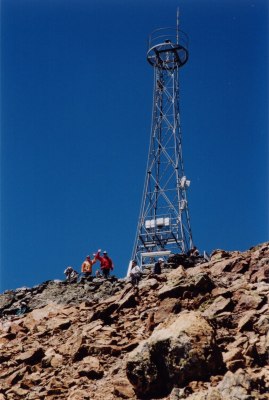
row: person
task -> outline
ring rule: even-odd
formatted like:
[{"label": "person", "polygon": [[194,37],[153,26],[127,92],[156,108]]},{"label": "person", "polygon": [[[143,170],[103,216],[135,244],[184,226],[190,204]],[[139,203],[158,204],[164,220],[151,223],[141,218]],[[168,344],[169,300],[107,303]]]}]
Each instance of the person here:
[{"label": "person", "polygon": [[164,265],[164,260],[163,258],[159,258],[157,262],[154,265],[153,270],[153,274],[156,275],[160,275],[161,273],[162,266]]},{"label": "person", "polygon": [[16,311],[16,315],[21,315],[26,313],[30,311],[30,309],[26,301],[21,301],[20,306]]},{"label": "person", "polygon": [[92,272],[92,267],[96,262],[96,258],[92,258],[94,259],[92,261],[90,255],[87,255],[84,261],[81,266],[81,273],[82,273],[84,278],[87,278],[91,276]]},{"label": "person", "polygon": [[137,287],[141,278],[142,272],[139,266],[138,265],[136,260],[132,260],[132,265],[130,273],[131,283],[132,285]]},{"label": "person", "polygon": [[64,273],[66,277],[66,280],[70,283],[76,283],[77,281],[78,275],[79,275],[77,271],[76,271],[70,266],[69,266],[65,269]]},{"label": "person", "polygon": [[97,277],[95,278],[101,278],[101,274],[99,270],[96,270],[95,276]]},{"label": "person", "polygon": [[187,252],[187,256],[190,257],[198,257],[199,255],[199,251],[195,245],[194,247],[193,247]]},{"label": "person", "polygon": [[100,266],[103,277],[107,279],[108,278],[110,274],[110,270],[113,270],[114,268],[112,260],[108,255],[107,251],[103,251],[103,256],[100,256],[101,249],[99,249],[95,257],[97,258],[95,259],[100,261]]}]

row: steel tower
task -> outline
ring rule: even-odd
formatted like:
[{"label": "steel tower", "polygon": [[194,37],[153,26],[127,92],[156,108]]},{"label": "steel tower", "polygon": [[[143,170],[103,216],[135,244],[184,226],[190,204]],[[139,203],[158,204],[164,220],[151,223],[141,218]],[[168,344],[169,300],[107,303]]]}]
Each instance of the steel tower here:
[{"label": "steel tower", "polygon": [[182,145],[179,102],[179,69],[188,61],[188,39],[186,34],[179,30],[179,16],[177,12],[177,23],[176,28],[161,28],[153,31],[149,38],[149,45],[147,53],[147,61],[153,66],[154,74],[153,104],[151,134],[146,174],[139,219],[132,257],[140,262],[142,266],[154,262],[156,257],[167,256],[172,253],[186,253],[193,245],[186,191],[190,184],[185,175],[184,171],[182,153]]}]

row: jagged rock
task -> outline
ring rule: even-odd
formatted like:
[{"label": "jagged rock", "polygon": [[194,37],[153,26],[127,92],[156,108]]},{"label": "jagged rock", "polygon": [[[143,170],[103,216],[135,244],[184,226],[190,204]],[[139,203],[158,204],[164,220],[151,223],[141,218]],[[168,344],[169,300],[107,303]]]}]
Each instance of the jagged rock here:
[{"label": "jagged rock", "polygon": [[196,275],[195,275],[193,279],[194,291],[198,293],[203,293],[210,292],[215,286],[214,284],[207,273],[200,273]]},{"label": "jagged rock", "polygon": [[136,393],[140,396],[154,396],[162,394],[164,395],[171,390],[174,384],[182,385],[191,380],[200,378],[202,379],[218,370],[222,363],[220,353],[214,343],[214,333],[212,328],[199,313],[191,312],[183,313],[168,323],[153,332],[152,336],[147,340],[141,343],[129,356],[127,363],[127,376],[134,387]]},{"label": "jagged rock", "polygon": [[228,371],[225,375],[223,379],[219,384],[217,388],[225,399],[230,400],[238,400],[236,399],[245,400],[254,400],[258,399],[253,392],[256,388],[256,383],[247,372],[242,369],[238,369],[235,373]]},{"label": "jagged rock", "polygon": [[231,270],[231,272],[236,273],[240,273],[242,274],[249,270],[249,262],[248,258],[247,260],[242,259],[244,260],[238,261],[234,264],[234,265]]},{"label": "jagged rock", "polygon": [[225,258],[230,258],[231,256],[232,255],[228,252],[224,250],[218,249],[217,249],[213,251],[210,256],[210,260],[212,261],[219,260]]},{"label": "jagged rock", "polygon": [[216,297],[221,296],[227,298],[227,297],[231,297],[231,291],[229,289],[221,287],[217,287],[213,289],[211,293],[213,297]]},{"label": "jagged rock", "polygon": [[180,398],[185,398],[188,400],[227,400],[227,399],[223,397],[219,391],[215,388],[213,388],[206,391],[202,391],[197,393],[193,393],[193,394],[187,397],[182,397]]},{"label": "jagged rock", "polygon": [[119,311],[124,308],[131,308],[136,306],[137,304],[137,302],[135,294],[131,292],[128,292],[123,298],[118,301],[118,311]]},{"label": "jagged rock", "polygon": [[266,335],[263,335],[259,337],[259,341],[256,344],[256,346],[257,352],[260,358],[263,365],[269,362],[269,330]]},{"label": "jagged rock", "polygon": [[263,335],[269,332],[269,314],[267,315],[261,315],[259,319],[254,325],[254,330],[257,332],[261,335]]},{"label": "jagged rock", "polygon": [[78,369],[78,374],[80,377],[85,376],[89,379],[99,379],[103,376],[104,372],[103,368],[100,365],[99,359],[96,357],[88,356],[84,358],[83,357],[83,361],[80,365]]},{"label": "jagged rock", "polygon": [[233,300],[238,304],[235,306],[235,310],[239,312],[244,312],[248,310],[253,310],[257,309],[264,303],[265,299],[264,297],[259,295],[255,293],[250,294],[248,293],[241,293],[238,291],[233,296]]},{"label": "jagged rock", "polygon": [[89,400],[91,399],[89,393],[88,394],[87,390],[73,389],[71,389],[71,392],[67,399],[68,400],[81,400],[81,399],[85,400]]},{"label": "jagged rock", "polygon": [[229,298],[225,298],[221,296],[219,296],[214,300],[212,304],[207,307],[203,314],[203,315],[208,317],[212,317],[223,312],[227,311],[231,311],[233,308],[233,303],[231,299]]},{"label": "jagged rock", "polygon": [[[12,398],[16,399],[19,395],[19,398],[24,397],[25,397],[25,394],[26,396],[28,392],[27,390],[17,386],[14,386],[11,390],[7,391],[7,397],[12,399]],[[16,397],[9,397],[11,396],[15,395],[14,396]]]},{"label": "jagged rock", "polygon": [[37,364],[41,361],[45,354],[43,349],[40,347],[36,348],[34,348],[25,352],[24,352],[17,356],[17,362],[23,362],[28,365],[33,365]]},{"label": "jagged rock", "polygon": [[211,266],[210,270],[213,275],[215,276],[219,276],[226,272],[226,273],[231,271],[236,262],[234,258],[230,258],[226,259],[226,258],[224,259],[219,261],[215,261],[215,263],[212,263]]},{"label": "jagged rock", "polygon": [[69,357],[73,360],[77,360],[77,358],[81,357],[81,349],[83,345],[84,341],[84,338],[76,333],[75,333],[69,337],[67,341],[61,344],[57,349],[59,353],[66,357]]},{"label": "jagged rock", "polygon": [[157,279],[153,278],[149,279],[140,281],[139,286],[139,291],[142,293],[140,294],[144,294],[151,289],[156,289],[159,285]]},{"label": "jagged rock", "polygon": [[[74,284],[58,281],[48,281],[31,288],[20,288],[0,295],[0,400],[17,400],[21,399],[36,400],[113,400],[125,398],[135,400],[148,396],[148,399],[173,400],[187,399],[192,400],[267,400],[269,389],[269,243],[264,243],[244,253],[217,251],[208,262],[198,264],[198,260],[192,260],[192,268],[173,265],[172,270],[168,264],[160,276],[143,275],[137,291],[125,280],[115,280],[93,279],[89,282]],[[131,350],[137,355],[137,360],[144,357],[145,368],[137,366],[129,373],[135,375],[141,371],[134,386],[145,386],[150,393],[155,391],[156,397],[151,394],[138,396],[125,374]],[[28,313],[15,315],[22,300],[29,305]],[[182,324],[180,329],[174,325],[173,332],[167,333],[179,317]],[[216,370],[222,364],[220,350],[224,357],[223,370]],[[192,328],[182,329],[188,322]],[[199,315],[198,326],[195,315]]]},{"label": "jagged rock", "polygon": [[174,313],[176,314],[180,312],[181,308],[180,300],[173,298],[167,298],[162,301],[161,302],[159,306],[154,315],[154,319],[156,324],[158,324],[166,319],[168,314]]},{"label": "jagged rock", "polygon": [[28,368],[24,367],[23,367],[18,370],[14,372],[8,376],[6,378],[6,382],[8,386],[12,386],[17,384],[23,377]]},{"label": "jagged rock", "polygon": [[227,352],[228,353],[223,353],[223,360],[229,370],[234,371],[239,368],[243,368],[245,365],[245,359],[242,353],[242,351],[241,349],[233,348],[233,349]]},{"label": "jagged rock", "polygon": [[113,386],[114,384],[114,395],[117,397],[115,398],[130,399],[135,398],[134,395],[135,395],[134,391],[129,382],[126,378],[121,378],[123,379],[118,379],[114,381]]},{"label": "jagged rock", "polygon": [[55,353],[54,349],[52,348],[51,348],[45,352],[45,356],[42,360],[42,367],[46,368],[51,367],[56,368],[61,366],[63,362],[63,357],[61,354]]},{"label": "jagged rock", "polygon": [[52,318],[54,319],[49,319],[46,325],[48,330],[53,332],[53,331],[58,329],[63,330],[67,329],[69,328],[71,324],[71,320],[70,319],[62,318]]},{"label": "jagged rock", "polygon": [[159,299],[164,299],[168,297],[175,298],[182,297],[184,293],[189,292],[194,296],[199,293],[205,293],[212,290],[214,285],[207,273],[201,273],[191,276],[187,276],[183,274],[180,276],[170,280],[168,280],[166,284],[159,290],[158,295]]},{"label": "jagged rock", "polygon": [[241,332],[245,330],[251,330],[253,325],[253,320],[256,315],[256,311],[250,310],[242,317],[240,319],[238,323],[238,330]]}]

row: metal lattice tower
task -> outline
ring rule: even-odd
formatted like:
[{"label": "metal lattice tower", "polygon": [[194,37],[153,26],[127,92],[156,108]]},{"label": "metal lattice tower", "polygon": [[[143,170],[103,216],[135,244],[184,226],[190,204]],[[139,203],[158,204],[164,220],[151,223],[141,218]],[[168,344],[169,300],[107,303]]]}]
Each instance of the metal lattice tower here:
[{"label": "metal lattice tower", "polygon": [[156,256],[166,256],[172,253],[186,253],[193,245],[186,191],[190,184],[185,175],[183,166],[179,100],[179,69],[188,61],[188,39],[186,34],[179,30],[179,20],[177,12],[177,28],[161,28],[156,30],[150,35],[147,59],[154,69],[153,105],[151,134],[145,182],[136,236],[133,250],[132,259],[136,259],[142,264],[151,264]]}]

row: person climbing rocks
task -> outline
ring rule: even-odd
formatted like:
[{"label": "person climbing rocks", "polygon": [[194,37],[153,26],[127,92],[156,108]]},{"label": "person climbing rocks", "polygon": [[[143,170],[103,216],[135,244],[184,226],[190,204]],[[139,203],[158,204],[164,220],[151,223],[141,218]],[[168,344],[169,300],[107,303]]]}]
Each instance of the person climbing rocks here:
[{"label": "person climbing rocks", "polygon": [[66,281],[70,283],[76,283],[78,278],[78,272],[74,270],[71,266],[69,266],[65,269],[64,273],[66,277]]},{"label": "person climbing rocks", "polygon": [[84,261],[81,266],[81,273],[83,274],[82,277],[87,279],[88,278],[91,276],[92,272],[92,267],[96,262],[96,258],[91,259],[90,255],[87,255]]},{"label": "person climbing rocks", "polygon": [[103,251],[103,256],[100,256],[101,249],[99,249],[95,257],[97,258],[95,259],[100,261],[100,266],[103,277],[106,279],[108,278],[110,274],[110,270],[113,270],[114,268],[112,260],[108,255],[107,251]]},{"label": "person climbing rocks", "polygon": [[162,267],[164,266],[164,260],[163,258],[159,258],[157,262],[154,264],[152,273],[155,275],[160,275],[162,271]]},{"label": "person climbing rocks", "polygon": [[138,285],[142,275],[142,272],[136,260],[132,260],[132,265],[130,273],[131,284],[135,287],[138,287]]}]

